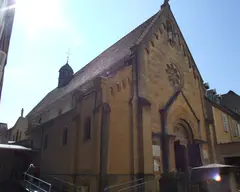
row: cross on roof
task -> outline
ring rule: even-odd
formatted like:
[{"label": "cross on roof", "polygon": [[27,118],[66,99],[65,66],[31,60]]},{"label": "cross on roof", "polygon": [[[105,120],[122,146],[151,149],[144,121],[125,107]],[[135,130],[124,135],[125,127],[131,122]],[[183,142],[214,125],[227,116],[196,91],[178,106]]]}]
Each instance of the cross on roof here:
[{"label": "cross on roof", "polygon": [[164,4],[168,4],[169,2],[169,0],[164,0]]},{"label": "cross on roof", "polygon": [[69,58],[71,54],[70,51],[70,49],[68,49],[67,53],[66,51],[67,57],[67,64],[69,59]]}]

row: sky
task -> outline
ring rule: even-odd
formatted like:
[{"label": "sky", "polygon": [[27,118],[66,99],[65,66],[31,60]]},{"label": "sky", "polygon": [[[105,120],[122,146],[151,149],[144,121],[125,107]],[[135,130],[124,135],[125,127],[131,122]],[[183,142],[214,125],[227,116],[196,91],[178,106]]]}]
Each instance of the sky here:
[{"label": "sky", "polygon": [[[17,5],[7,64],[5,69],[4,82],[0,107],[0,122],[7,123],[9,128],[13,126],[21,113],[21,109],[24,108],[24,116],[49,92],[57,86],[58,78],[58,71],[62,65],[66,64],[67,52],[69,48],[71,53],[69,63],[76,72],[103,51],[154,14],[159,10],[163,0],[153,0],[149,1],[137,0],[124,0],[118,1],[106,0],[17,0]],[[187,43],[204,81],[209,83],[211,88],[215,88],[220,95],[232,90],[240,94],[239,78],[240,66],[239,58],[240,54],[240,21],[239,0],[170,0],[170,6]]]}]

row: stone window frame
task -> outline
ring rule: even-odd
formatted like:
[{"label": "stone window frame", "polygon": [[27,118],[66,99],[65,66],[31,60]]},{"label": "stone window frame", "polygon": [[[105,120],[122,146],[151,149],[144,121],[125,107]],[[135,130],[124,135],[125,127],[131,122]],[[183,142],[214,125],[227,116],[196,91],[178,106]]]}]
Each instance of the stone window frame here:
[{"label": "stone window frame", "polygon": [[85,118],[84,123],[84,135],[83,133],[84,139],[83,137],[84,141],[86,141],[91,139],[91,128],[92,124],[91,120],[91,116],[89,116]]},{"label": "stone window frame", "polygon": [[68,141],[68,128],[66,127],[64,127],[63,131],[62,144],[63,146],[67,145]]},{"label": "stone window frame", "polygon": [[114,91],[113,87],[110,87],[110,92],[111,96],[114,96]]},{"label": "stone window frame", "polygon": [[126,88],[126,83],[124,78],[122,81],[123,90],[124,89]]},{"label": "stone window frame", "polygon": [[117,82],[117,91],[120,92],[121,90],[121,86],[119,82]]},{"label": "stone window frame", "polygon": [[48,135],[47,133],[44,137],[44,143],[43,148],[45,151],[48,147]]}]

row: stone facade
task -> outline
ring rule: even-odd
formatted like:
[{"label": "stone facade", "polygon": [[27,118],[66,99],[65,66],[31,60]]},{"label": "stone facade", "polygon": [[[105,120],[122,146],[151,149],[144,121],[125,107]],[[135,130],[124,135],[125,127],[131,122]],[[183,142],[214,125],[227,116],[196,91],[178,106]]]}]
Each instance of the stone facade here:
[{"label": "stone facade", "polygon": [[[91,191],[102,191],[106,186],[124,182],[138,178],[152,179],[161,175],[159,174],[177,171],[186,171],[188,167],[210,162],[207,139],[205,117],[207,117],[204,101],[204,94],[203,81],[179,28],[170,9],[169,5],[165,3],[160,10],[152,19],[137,40],[135,46],[131,47],[129,57],[125,58],[120,67],[112,69],[107,73],[94,78],[87,82],[70,94],[72,100],[67,102],[72,104],[72,109],[64,112],[51,120],[41,121],[35,125],[31,122],[39,115],[32,112],[29,116],[29,139],[33,141],[33,147],[40,150],[39,156],[35,159],[42,169],[42,175],[52,175],[69,182],[89,187]],[[63,102],[65,100],[59,100],[58,103]]]}]

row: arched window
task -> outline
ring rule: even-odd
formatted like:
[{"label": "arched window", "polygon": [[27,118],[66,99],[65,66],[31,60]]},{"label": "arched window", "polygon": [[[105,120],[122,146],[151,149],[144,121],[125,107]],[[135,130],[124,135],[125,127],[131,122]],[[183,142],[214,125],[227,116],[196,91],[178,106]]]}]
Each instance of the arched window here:
[{"label": "arched window", "polygon": [[121,88],[120,83],[117,83],[117,91],[120,92],[121,90]]},{"label": "arched window", "polygon": [[110,87],[110,90],[111,96],[114,96],[114,91],[113,87]]},{"label": "arched window", "polygon": [[63,145],[66,145],[67,143],[68,135],[68,131],[66,127],[65,127],[63,131],[63,140],[62,141]]}]

